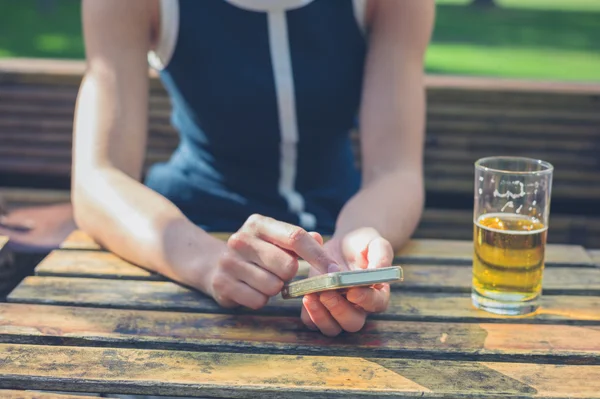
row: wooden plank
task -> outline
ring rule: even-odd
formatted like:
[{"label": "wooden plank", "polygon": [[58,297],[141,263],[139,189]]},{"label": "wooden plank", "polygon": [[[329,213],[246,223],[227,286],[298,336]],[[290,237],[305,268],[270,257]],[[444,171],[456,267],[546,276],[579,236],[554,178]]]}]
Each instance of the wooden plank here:
[{"label": "wooden plank", "polygon": [[236,315],[105,309],[101,313],[91,308],[22,304],[0,304],[0,342],[7,343],[49,345],[129,347],[133,348],[237,352],[245,353],[350,356],[373,356],[436,359],[471,360],[584,364],[600,364],[600,327],[585,326],[485,323],[457,323],[369,320],[361,332],[329,338],[307,329],[298,316],[280,317],[253,315]]},{"label": "wooden plank", "polygon": [[151,272],[131,263],[126,261],[114,254],[106,251],[82,250],[75,249],[71,250],[54,250],[37,265],[35,271],[36,275],[45,276],[82,277],[118,279],[165,280],[162,276]]},{"label": "wooden plank", "polygon": [[[4,276],[2,275],[6,272],[5,268],[5,264],[11,261],[11,257],[8,253],[7,249],[8,237],[0,235],[0,287],[3,285],[1,280]],[[10,274],[10,269],[9,272]]]},{"label": "wooden plank", "polygon": [[600,250],[592,250],[588,251],[589,254],[596,266],[600,267]]},{"label": "wooden plank", "polygon": [[[547,97],[551,94],[574,95],[586,95],[593,96],[600,95],[600,84],[592,83],[541,81],[526,79],[455,76],[428,74],[425,80],[425,84],[428,88],[446,91],[456,90],[463,91],[483,92],[496,91],[502,93],[514,93],[522,95],[528,93],[540,93]],[[77,86],[85,69],[85,62],[80,60],[35,59],[31,58],[6,58],[0,60],[0,72],[7,75],[18,75],[22,74],[40,78],[40,80],[45,81],[44,77],[54,78],[58,76],[70,76],[77,79],[73,81]],[[158,79],[155,71],[149,70],[149,75],[154,79]]]},{"label": "wooden plank", "polygon": [[2,198],[9,209],[18,206],[29,206],[46,205],[58,203],[70,202],[70,196],[69,191],[65,190],[33,189],[15,188],[0,187],[0,198]]},{"label": "wooden plank", "polygon": [[600,398],[600,366],[573,366],[519,363],[457,362],[422,360],[286,355],[274,355],[102,348],[92,348],[2,344],[0,348],[0,387],[18,388],[35,384],[35,388],[134,394],[245,398],[298,398],[399,397],[469,398],[480,395],[492,397],[547,398],[553,397]]},{"label": "wooden plank", "polygon": [[[245,313],[250,311],[242,309],[235,310],[223,309],[211,298],[175,283],[164,281],[112,280],[99,279],[31,276],[26,278],[9,295],[6,301],[14,303],[49,304],[60,305],[130,309],[181,311],[213,313]],[[475,309],[471,303],[470,295],[465,293],[442,293],[416,292],[396,290],[391,297],[389,309],[385,313],[371,315],[375,319],[430,321],[476,321],[480,320],[522,323],[536,323],[554,321],[565,323],[578,322],[592,324],[600,324],[600,296],[574,296],[544,295],[541,300],[542,308],[534,316],[511,318],[495,315]],[[297,315],[301,305],[300,299],[284,300],[277,296],[258,312],[250,313],[272,315]]]},{"label": "wooden plank", "polygon": [[[411,241],[396,254],[397,262],[445,263],[470,264],[472,260],[473,245],[472,241],[458,240],[416,239]],[[594,262],[582,246],[574,245],[549,244],[546,249],[546,266],[568,265],[587,266],[593,266]],[[76,230],[68,236],[60,248],[67,249],[97,249],[101,248],[86,233],[80,230]],[[223,240],[227,239],[231,233],[225,232],[214,232],[214,236]]]},{"label": "wooden plank", "polygon": [[77,229],[70,234],[61,245],[60,247],[64,249],[75,249],[98,250],[102,247],[94,241],[89,235],[82,230]]},{"label": "wooden plank", "polygon": [[2,253],[8,242],[8,237],[0,235],[0,254]]},{"label": "wooden plank", "polygon": [[13,280],[15,277],[15,270],[14,257],[12,253],[7,249],[8,237],[0,236],[0,297],[3,297],[6,293],[5,291],[12,287],[15,281]]},{"label": "wooden plank", "polygon": [[90,399],[94,397],[90,395],[77,395],[61,393],[44,392],[27,390],[0,390],[0,398],[7,399]]},{"label": "wooden plank", "polygon": [[[479,119],[488,119],[501,118],[505,120],[517,120],[527,123],[534,123],[540,121],[546,122],[550,121],[566,125],[575,123],[580,124],[600,122],[600,115],[585,109],[572,108],[566,109],[550,109],[546,107],[519,107],[509,103],[496,102],[494,106],[484,103],[453,103],[449,101],[443,102],[430,101],[427,111],[427,118],[450,119],[460,118]],[[71,102],[53,102],[49,100],[25,101],[0,102],[0,115],[6,116],[17,115],[33,115],[47,117],[64,117],[72,119],[74,112],[74,105],[76,94],[76,89],[71,92]],[[168,120],[170,116],[170,109],[169,104],[164,104],[168,107],[149,107],[149,118]],[[506,140],[500,140],[501,145],[506,144]],[[545,141],[540,140],[540,144],[544,145]],[[158,92],[155,96],[164,94]],[[569,143],[574,146],[579,143]],[[45,89],[51,91],[50,87]]]},{"label": "wooden plank", "polygon": [[[434,262],[455,262],[460,264],[471,263],[473,252],[473,243],[469,241],[429,239],[421,239],[417,240],[412,240],[401,250],[395,255],[400,259],[406,261],[418,261],[431,263]],[[546,248],[546,265],[550,266],[555,265],[568,265],[593,266],[593,261],[583,247],[576,245],[548,244]]]},{"label": "wooden plank", "polygon": [[[139,267],[109,252],[82,250],[55,250],[39,263],[35,270],[35,275],[42,276],[73,277],[117,279],[145,280],[154,281],[167,280],[161,276]],[[410,264],[402,264],[404,272],[404,283],[391,286],[396,290],[416,289],[421,290],[447,292],[467,292],[471,291],[472,269],[470,265],[449,267],[444,265]],[[546,294],[561,294],[600,295],[600,269],[587,267],[575,269],[570,267],[548,267],[544,273],[543,289]],[[297,277],[306,277],[310,267],[307,262],[301,261]]]}]

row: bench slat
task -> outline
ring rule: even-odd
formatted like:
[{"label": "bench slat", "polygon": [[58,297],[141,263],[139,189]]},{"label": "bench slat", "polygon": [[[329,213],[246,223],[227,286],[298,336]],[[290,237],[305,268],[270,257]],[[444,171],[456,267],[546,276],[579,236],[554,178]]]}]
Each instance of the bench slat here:
[{"label": "bench slat", "polygon": [[91,308],[20,304],[0,304],[0,342],[9,343],[49,345],[130,347],[152,349],[181,349],[197,351],[210,351],[216,348],[220,351],[241,353],[325,355],[336,356],[374,356],[437,359],[538,362],[543,363],[600,364],[600,327],[586,326],[485,323],[445,323],[369,320],[361,332],[328,338],[317,332],[310,332],[298,317],[185,313],[152,311],[105,309],[101,314]]},{"label": "bench slat", "polygon": [[97,250],[101,249],[100,245],[95,242],[85,231],[78,229],[69,234],[63,242],[60,247],[64,249],[78,249],[93,250]]},{"label": "bench slat", "polygon": [[8,237],[2,236],[0,234],[0,298],[4,299],[3,298],[14,285],[16,277],[15,263],[13,254],[7,250]]},{"label": "bench slat", "polygon": [[7,399],[90,399],[94,398],[87,395],[83,396],[70,394],[46,392],[27,391],[19,390],[4,390],[0,389],[0,398]]},{"label": "bench slat", "polygon": [[[457,240],[423,239],[416,239],[410,241],[405,247],[396,254],[398,262],[445,263],[471,264],[472,260],[473,245],[471,241]],[[550,244],[546,250],[546,265],[551,266],[564,265],[587,266],[595,265],[590,256],[582,246],[574,245]],[[60,246],[64,249],[101,249],[90,236],[80,230],[76,230],[68,236]],[[225,240],[229,237],[230,233],[212,233],[218,238]]]},{"label": "bench slat", "polygon": [[600,267],[600,250],[590,250],[588,252],[590,256],[596,265],[596,266]]},{"label": "bench slat", "polygon": [[[413,261],[434,262],[437,260],[450,260],[462,263],[472,263],[473,243],[470,241],[427,239],[411,240],[396,256],[407,261]],[[588,254],[583,247],[576,245],[551,244],[546,247],[546,263],[548,266],[555,265],[573,265],[592,266],[593,262]]]},{"label": "bench slat", "polygon": [[[39,263],[35,270],[36,275],[45,276],[146,280],[166,280],[162,276],[134,265],[111,253],[102,251],[76,250],[55,250]],[[402,264],[404,272],[404,282],[391,287],[396,290],[415,289],[434,291],[468,292],[471,288],[472,274],[472,269],[471,265],[447,267],[442,265],[412,264]],[[543,283],[544,293],[549,294],[600,295],[600,269],[592,267],[578,268],[575,271],[573,266],[567,267],[550,267],[545,270]],[[303,277],[307,276],[310,267],[307,262],[301,260],[298,276]]]},{"label": "bench slat", "polygon": [[[431,101],[426,111],[428,119],[471,119],[475,120],[500,118],[504,121],[516,121],[528,123],[536,123],[542,121],[563,124],[572,124],[587,125],[600,122],[600,115],[589,110],[573,108],[569,109],[527,108],[520,108],[511,103],[479,104],[474,103],[453,105],[448,103]],[[31,96],[15,95],[14,91],[3,94],[12,96],[13,102],[0,102],[0,116],[29,115],[37,115],[45,117],[60,117],[73,118],[74,108],[77,92],[77,88],[72,88],[67,99],[61,94],[55,95],[56,99],[64,101],[52,101],[52,91],[47,89],[49,99],[44,96]],[[152,96],[155,100],[165,98],[161,103],[149,105],[150,118],[159,118],[168,119],[170,115],[168,97],[162,93],[156,93]],[[506,143],[505,139],[502,143]]]},{"label": "bench slat", "polygon": [[162,276],[144,269],[124,260],[112,253],[104,251],[82,250],[73,249],[75,250],[54,250],[47,256],[36,266],[35,271],[36,275],[43,276],[84,277],[118,279],[165,280]]},{"label": "bench slat", "polygon": [[[9,295],[6,301],[16,303],[49,304],[59,305],[133,309],[182,311],[217,313],[250,312],[243,310],[234,311],[223,309],[210,298],[202,294],[172,282],[162,281],[112,280],[80,278],[30,276],[26,278]],[[465,293],[444,293],[414,292],[395,290],[386,313],[371,315],[376,319],[412,320],[421,321],[459,321],[500,320],[507,323],[525,322],[529,323],[553,321],[570,323],[575,321],[596,324],[600,323],[600,296],[576,296],[544,295],[541,302],[543,308],[536,315],[526,318],[506,318],[478,310],[472,307],[470,295]],[[301,306],[301,299],[285,300],[276,295],[258,314],[284,315],[297,315]]]},{"label": "bench slat", "polygon": [[18,387],[34,384],[41,389],[65,389],[96,392],[247,398],[267,398],[284,397],[288,398],[323,397],[333,398],[360,397],[394,397],[399,396],[413,398],[431,395],[440,398],[472,397],[477,394],[497,394],[494,396],[547,398],[551,397],[600,398],[600,366],[572,366],[519,363],[466,362],[314,356],[241,354],[105,348],[59,347],[51,346],[2,344],[0,348],[0,387]]}]

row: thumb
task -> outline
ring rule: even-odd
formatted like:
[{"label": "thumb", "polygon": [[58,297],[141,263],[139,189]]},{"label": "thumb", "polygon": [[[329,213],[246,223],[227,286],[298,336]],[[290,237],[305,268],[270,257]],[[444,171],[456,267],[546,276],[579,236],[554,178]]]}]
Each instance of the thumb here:
[{"label": "thumb", "polygon": [[368,268],[371,269],[386,267],[391,266],[393,262],[394,258],[394,251],[392,246],[388,241],[381,237],[377,237],[370,242],[368,246],[367,256]]},{"label": "thumb", "polygon": [[309,232],[310,235],[316,240],[318,241],[321,246],[324,244],[324,240],[320,233],[316,232]]}]

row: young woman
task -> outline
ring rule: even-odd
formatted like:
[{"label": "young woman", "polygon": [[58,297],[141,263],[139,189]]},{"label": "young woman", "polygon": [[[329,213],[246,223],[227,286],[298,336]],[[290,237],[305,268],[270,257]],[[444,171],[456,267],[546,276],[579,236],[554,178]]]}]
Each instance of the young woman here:
[{"label": "young woman", "polygon": [[[72,200],[77,224],[107,248],[133,262],[212,296],[221,306],[260,308],[297,272],[299,256],[313,265],[312,275],[342,269],[390,266],[394,251],[408,240],[419,220],[424,200],[422,172],[425,104],[422,66],[434,19],[434,0],[102,0],[83,0],[83,18],[87,65],[76,108]],[[387,309],[390,286],[351,289],[345,297],[334,292],[305,296],[301,317],[308,327],[330,336],[361,329],[368,313]],[[169,162],[155,165],[141,181],[148,125],[148,60],[160,73],[173,105],[173,122],[182,140]],[[356,171],[349,134],[357,120],[361,134],[362,169]],[[236,232],[226,243],[212,237],[210,231]],[[333,235],[323,246],[321,234]]]}]

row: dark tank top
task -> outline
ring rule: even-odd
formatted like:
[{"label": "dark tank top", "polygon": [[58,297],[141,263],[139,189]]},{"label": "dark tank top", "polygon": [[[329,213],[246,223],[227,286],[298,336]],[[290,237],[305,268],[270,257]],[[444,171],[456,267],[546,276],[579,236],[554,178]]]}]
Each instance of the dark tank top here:
[{"label": "dark tank top", "polygon": [[360,187],[360,174],[356,167],[349,134],[355,125],[360,101],[366,44],[362,29],[363,0],[161,0],[161,30],[158,48],[150,54],[151,64],[160,71],[160,77],[170,96],[173,108],[172,121],[180,136],[180,144],[168,162],[153,165],[146,177],[145,184],[169,199],[193,222],[208,231],[236,231],[252,213],[258,213],[326,234],[333,233],[337,216],[344,204]]}]

